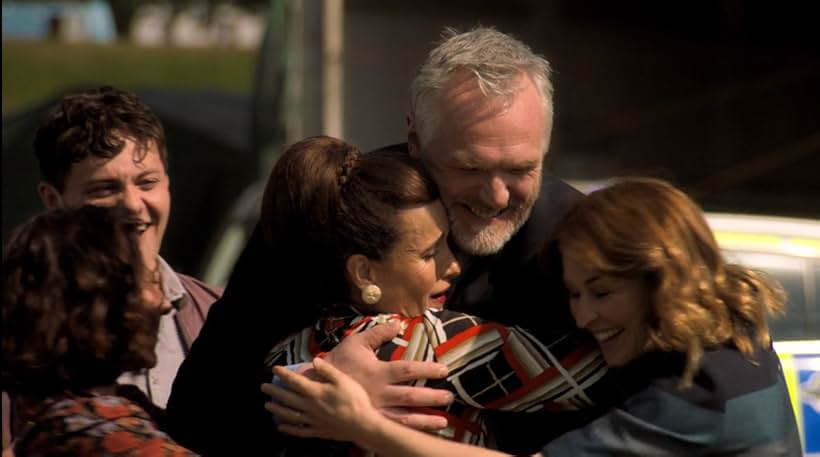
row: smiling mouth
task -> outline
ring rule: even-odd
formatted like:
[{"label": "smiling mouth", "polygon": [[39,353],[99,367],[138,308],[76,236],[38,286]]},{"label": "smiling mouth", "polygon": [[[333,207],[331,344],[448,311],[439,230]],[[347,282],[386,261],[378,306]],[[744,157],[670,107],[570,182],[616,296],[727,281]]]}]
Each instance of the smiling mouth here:
[{"label": "smiling mouth", "polygon": [[502,216],[506,211],[508,207],[503,208],[499,210],[491,210],[478,208],[464,203],[464,207],[473,215],[480,218],[485,219],[494,219]]},{"label": "smiling mouth", "polygon": [[149,222],[133,222],[129,224],[130,228],[135,231],[138,235],[142,235],[152,224]]},{"label": "smiling mouth", "polygon": [[616,338],[624,332],[624,329],[613,329],[609,330],[592,332],[593,335],[600,345],[609,342]]}]

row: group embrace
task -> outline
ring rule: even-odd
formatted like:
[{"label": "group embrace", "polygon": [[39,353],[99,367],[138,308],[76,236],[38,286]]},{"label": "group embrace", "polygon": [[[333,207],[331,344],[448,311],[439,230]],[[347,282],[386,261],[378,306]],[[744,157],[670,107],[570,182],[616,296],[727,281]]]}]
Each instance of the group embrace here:
[{"label": "group embrace", "polygon": [[48,210],[19,226],[3,250],[3,329],[4,451],[18,455],[278,455],[282,456],[621,455],[801,455],[799,436],[779,361],[772,348],[767,320],[782,310],[786,299],[779,285],[763,275],[725,261],[698,205],[670,183],[647,177],[625,178],[585,196],[544,169],[554,117],[549,63],[521,42],[494,29],[481,27],[462,33],[448,30],[420,68],[412,84],[406,143],[364,152],[340,139],[318,135],[287,146],[273,166],[264,192],[257,225],[223,292],[173,270],[158,254],[171,207],[164,133],[155,115],[131,93],[107,87],[67,97],[41,126],[34,144],[44,178],[38,189]]}]

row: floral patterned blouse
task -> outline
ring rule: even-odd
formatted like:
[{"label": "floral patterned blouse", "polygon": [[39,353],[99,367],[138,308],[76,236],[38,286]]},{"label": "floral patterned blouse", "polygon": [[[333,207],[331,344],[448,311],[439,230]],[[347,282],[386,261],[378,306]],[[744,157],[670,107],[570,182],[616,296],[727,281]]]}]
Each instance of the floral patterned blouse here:
[{"label": "floral patterned blouse", "polygon": [[101,395],[75,395],[66,393],[46,400],[36,406],[36,411],[30,410],[25,413],[26,426],[15,442],[14,451],[17,457],[53,456],[106,457],[128,456],[133,457],[171,457],[197,455],[177,444],[167,435],[159,430],[147,412],[136,404],[122,397]]}]

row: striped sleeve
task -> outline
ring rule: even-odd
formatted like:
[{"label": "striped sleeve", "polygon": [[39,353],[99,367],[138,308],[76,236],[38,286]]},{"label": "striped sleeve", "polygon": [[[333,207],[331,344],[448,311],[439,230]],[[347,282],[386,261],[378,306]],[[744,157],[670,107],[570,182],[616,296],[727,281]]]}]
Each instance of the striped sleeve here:
[{"label": "striped sleeve", "polygon": [[573,410],[591,406],[594,402],[588,393],[589,388],[605,375],[606,366],[596,344],[585,341],[582,345],[572,334],[562,335],[549,342],[540,341],[521,328],[505,326],[461,313],[449,311],[429,311],[422,317],[403,320],[403,335],[379,350],[378,355],[384,360],[432,360],[446,364],[451,372],[444,382],[433,380],[417,383],[452,390],[463,403],[477,408],[508,411],[531,412],[546,408],[550,410]]}]

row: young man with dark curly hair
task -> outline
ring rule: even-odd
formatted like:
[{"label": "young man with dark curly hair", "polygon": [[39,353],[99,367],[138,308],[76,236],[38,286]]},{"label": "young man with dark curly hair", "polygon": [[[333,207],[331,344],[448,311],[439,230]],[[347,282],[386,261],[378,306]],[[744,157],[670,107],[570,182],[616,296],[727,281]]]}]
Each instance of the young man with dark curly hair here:
[{"label": "young man with dark curly hair", "polygon": [[[34,152],[38,160],[42,178],[37,190],[46,208],[72,208],[87,204],[103,206],[121,205],[128,209],[131,223],[137,233],[140,250],[147,266],[159,274],[165,298],[159,306],[162,313],[156,346],[157,362],[153,368],[126,372],[118,379],[119,383],[134,385],[145,394],[152,403],[161,408],[165,407],[177,370],[199,332],[211,305],[221,294],[221,289],[213,288],[192,277],[175,272],[159,255],[171,208],[166,141],[164,130],[156,114],[133,93],[110,87],[100,87],[64,97],[52,110],[37,130],[34,141]],[[4,420],[4,448],[9,439],[6,424],[15,421]],[[7,402],[3,401],[4,418],[7,412]]]},{"label": "young man with dark curly hair", "polygon": [[212,302],[218,298],[222,291],[209,287],[192,277],[177,273],[158,255],[171,211],[170,179],[168,173],[168,155],[164,130],[157,116],[135,94],[110,87],[102,87],[63,98],[37,131],[34,142],[34,152],[38,159],[43,180],[37,185],[40,196],[46,208],[75,207],[85,204],[106,206],[121,204],[129,210],[132,222],[138,234],[140,249],[148,267],[159,272],[166,299],[159,307],[163,313],[157,347],[158,365],[148,372],[126,374],[119,382],[137,385],[156,406],[165,407],[176,371],[197,335]]}]

